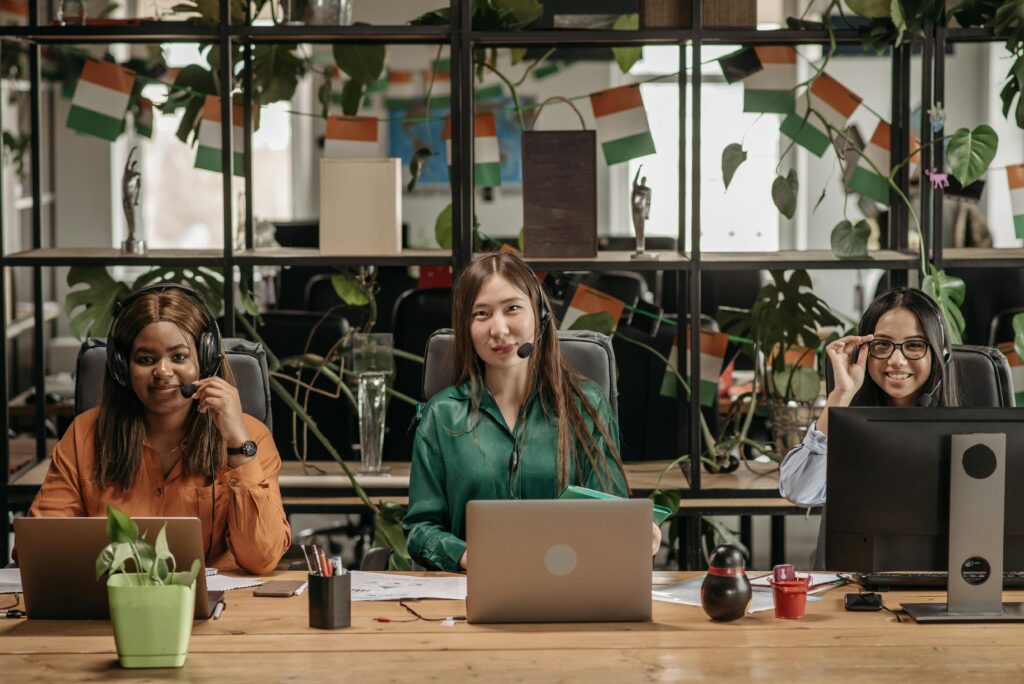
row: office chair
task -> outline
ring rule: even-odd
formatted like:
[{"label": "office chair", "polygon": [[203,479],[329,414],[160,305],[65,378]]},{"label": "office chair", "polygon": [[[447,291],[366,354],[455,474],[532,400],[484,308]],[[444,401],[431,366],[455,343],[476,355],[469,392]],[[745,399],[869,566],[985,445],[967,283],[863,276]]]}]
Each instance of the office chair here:
[{"label": "office chair", "polygon": [[[433,289],[415,289],[406,291],[396,301],[392,318],[395,348],[419,355],[423,355],[432,330],[451,327],[451,290],[446,288]],[[386,419],[388,427],[385,437],[384,452],[387,458],[406,460],[411,459],[414,431],[415,408],[402,401],[389,401]],[[423,366],[416,362],[396,357],[394,389],[412,397],[420,396]]]},{"label": "office chair", "polygon": [[[585,378],[592,380],[603,389],[615,416],[619,415],[616,376],[615,355],[610,338],[602,334],[589,331],[560,331],[558,335],[561,351],[570,366]],[[449,328],[434,331],[427,341],[422,378],[422,396],[425,402],[439,391],[455,383],[453,357],[454,349],[454,332]]]},{"label": "office chair", "polygon": [[[271,400],[265,351],[261,345],[243,339],[225,338],[223,342],[227,360],[235,375],[243,412],[257,418],[273,430]],[[88,338],[81,346],[76,363],[75,412],[79,414],[98,405],[100,401],[103,378],[106,372],[106,339]]]}]

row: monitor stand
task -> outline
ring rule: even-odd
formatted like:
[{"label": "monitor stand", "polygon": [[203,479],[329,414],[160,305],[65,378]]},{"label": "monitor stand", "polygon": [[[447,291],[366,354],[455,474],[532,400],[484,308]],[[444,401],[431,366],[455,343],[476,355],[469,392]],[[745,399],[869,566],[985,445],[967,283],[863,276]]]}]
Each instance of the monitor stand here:
[{"label": "monitor stand", "polygon": [[1006,448],[1006,434],[952,434],[951,441],[950,519],[949,540],[948,603],[906,603],[901,606],[915,621],[922,623],[992,622],[1024,622],[1024,603],[1002,603],[1003,549]]}]

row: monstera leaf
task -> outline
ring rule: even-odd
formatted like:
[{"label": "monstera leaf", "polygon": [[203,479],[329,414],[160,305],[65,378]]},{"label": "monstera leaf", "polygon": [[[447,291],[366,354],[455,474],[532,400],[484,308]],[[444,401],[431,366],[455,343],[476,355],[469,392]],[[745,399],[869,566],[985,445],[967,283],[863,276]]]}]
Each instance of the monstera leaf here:
[{"label": "monstera leaf", "polygon": [[[106,337],[113,318],[113,310],[115,302],[129,294],[130,290],[124,283],[114,280],[103,267],[94,267],[72,266],[67,277],[67,284],[73,288],[78,285],[88,285],[83,289],[74,290],[68,294],[65,300],[65,312],[69,318],[69,326],[72,334],[81,339],[91,336]],[[80,308],[79,313],[73,313]]]}]

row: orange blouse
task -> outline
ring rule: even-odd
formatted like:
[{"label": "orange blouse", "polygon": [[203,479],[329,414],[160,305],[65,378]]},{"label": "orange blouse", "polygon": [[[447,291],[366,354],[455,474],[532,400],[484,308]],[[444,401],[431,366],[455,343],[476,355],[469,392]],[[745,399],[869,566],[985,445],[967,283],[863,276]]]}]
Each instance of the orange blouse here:
[{"label": "orange blouse", "polygon": [[204,549],[210,566],[225,571],[246,571],[258,575],[271,573],[290,544],[291,532],[283,507],[278,481],[281,460],[272,436],[263,423],[247,414],[244,418],[249,435],[257,444],[257,455],[235,469],[224,464],[218,471],[214,482],[206,475],[185,476],[179,460],[164,477],[159,456],[148,442],[144,440],[142,463],[131,490],[122,490],[114,486],[100,487],[93,480],[95,464],[95,433],[99,408],[94,408],[79,415],[56,446],[46,478],[29,511],[29,516],[72,516],[105,517],[108,503],[130,516],[198,517],[202,524]]}]

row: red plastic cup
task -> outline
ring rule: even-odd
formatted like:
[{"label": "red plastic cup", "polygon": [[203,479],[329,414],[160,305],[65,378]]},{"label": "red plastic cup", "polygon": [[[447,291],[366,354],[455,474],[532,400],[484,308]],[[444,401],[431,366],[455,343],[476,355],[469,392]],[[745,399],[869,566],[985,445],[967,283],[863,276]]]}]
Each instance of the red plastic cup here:
[{"label": "red plastic cup", "polygon": [[777,582],[770,578],[769,583],[773,591],[775,617],[785,619],[799,619],[804,617],[810,577],[805,577],[792,580]]}]

